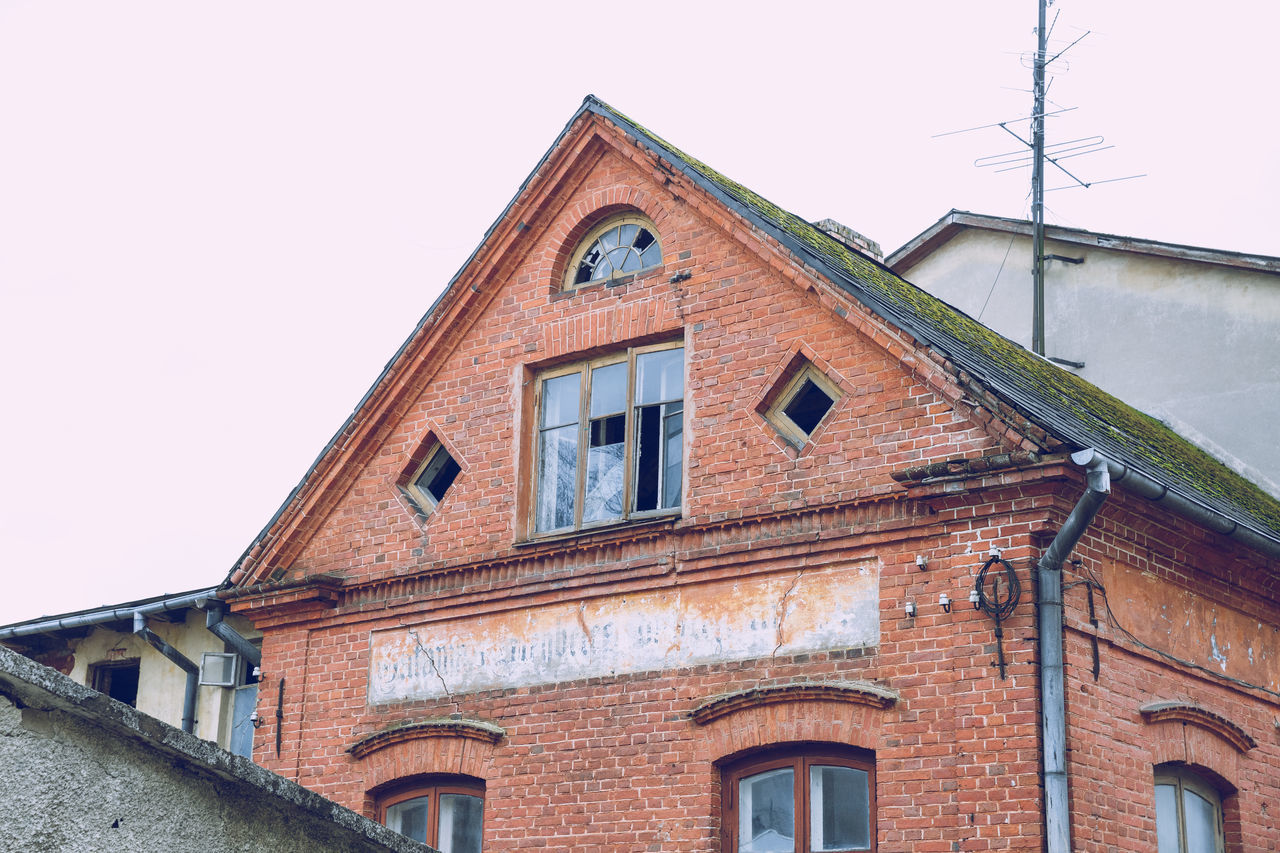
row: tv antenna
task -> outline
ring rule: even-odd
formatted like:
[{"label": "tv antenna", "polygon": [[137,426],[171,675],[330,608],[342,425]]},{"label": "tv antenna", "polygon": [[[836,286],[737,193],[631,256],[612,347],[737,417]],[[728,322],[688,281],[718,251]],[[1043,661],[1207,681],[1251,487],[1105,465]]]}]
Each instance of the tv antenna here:
[{"label": "tv antenna", "polygon": [[[1102,136],[1090,136],[1049,144],[1045,143],[1045,119],[1073,111],[1077,107],[1066,107],[1046,112],[1046,69],[1089,35],[1088,31],[1050,57],[1047,46],[1050,27],[1046,28],[1047,7],[1054,0],[1038,0],[1037,48],[1032,60],[1034,105],[1030,117],[999,122],[937,134],[933,138],[999,127],[1019,141],[1024,147],[1011,152],[978,158],[973,164],[980,168],[992,168],[998,173],[1032,166],[1032,195],[1033,288],[1032,349],[1037,355],[1045,356],[1044,311],[1044,215],[1045,163],[1051,164],[1074,183],[1052,189],[1087,188],[1097,184],[1128,180],[1146,176],[1134,175],[1087,182],[1062,165],[1061,161],[1113,148]],[[1030,141],[1008,126],[1030,120]]]}]

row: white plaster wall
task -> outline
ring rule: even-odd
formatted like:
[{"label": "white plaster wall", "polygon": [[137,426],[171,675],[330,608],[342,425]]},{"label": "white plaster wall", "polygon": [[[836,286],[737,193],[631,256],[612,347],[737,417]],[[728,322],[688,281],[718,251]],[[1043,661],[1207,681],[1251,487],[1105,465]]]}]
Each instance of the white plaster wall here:
[{"label": "white plaster wall", "polygon": [[[1271,440],[1271,425],[1280,415],[1280,276],[1191,261],[1161,258],[1099,247],[1046,240],[1046,253],[1085,259],[1083,264],[1046,263],[1046,355],[1086,363],[1074,372],[1135,407],[1161,419],[1274,494],[1280,495],[1280,444]],[[1031,238],[968,228],[903,274],[909,280],[1030,350],[1032,301]]]},{"label": "white plaster wall", "polygon": [[[115,660],[136,658],[140,660],[139,687],[136,709],[175,727],[180,727],[185,694],[186,672],[154,649],[142,638],[131,633],[122,633],[98,627],[74,646],[74,665],[69,675],[76,682],[90,686],[89,673],[91,665]],[[185,622],[173,623],[156,618],[148,619],[148,627],[198,666],[204,652],[224,652],[225,648],[222,640],[206,629],[204,611],[186,610]],[[233,690],[219,687],[199,686],[194,735],[226,748],[229,743]],[[247,639],[259,637],[242,618],[233,616],[226,621]]]}]

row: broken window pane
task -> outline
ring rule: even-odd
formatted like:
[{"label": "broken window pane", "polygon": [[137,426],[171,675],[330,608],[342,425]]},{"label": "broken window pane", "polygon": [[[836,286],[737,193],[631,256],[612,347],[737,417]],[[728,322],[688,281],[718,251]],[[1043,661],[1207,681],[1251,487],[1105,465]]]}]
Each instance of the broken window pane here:
[{"label": "broken window pane", "polygon": [[572,285],[578,285],[608,279],[620,274],[634,272],[660,264],[662,260],[660,247],[652,231],[643,225],[628,221],[618,225],[613,225],[598,234],[578,261],[573,273]]},{"label": "broken window pane", "polygon": [[[636,354],[634,360],[619,355],[590,368],[586,401],[577,396],[582,371],[543,380],[539,435],[534,525],[537,533],[626,518],[631,514],[680,507],[683,457],[683,348],[669,346]],[[641,401],[642,405],[627,406],[627,400]]]}]

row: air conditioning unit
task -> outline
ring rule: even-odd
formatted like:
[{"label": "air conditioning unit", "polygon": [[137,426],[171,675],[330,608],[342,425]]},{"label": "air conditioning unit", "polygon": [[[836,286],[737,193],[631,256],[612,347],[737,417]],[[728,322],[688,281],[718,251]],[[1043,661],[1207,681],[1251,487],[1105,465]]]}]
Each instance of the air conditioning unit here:
[{"label": "air conditioning unit", "polygon": [[199,681],[201,685],[225,687],[236,687],[239,680],[238,675],[240,668],[239,655],[232,653],[224,653],[204,652],[202,656]]}]

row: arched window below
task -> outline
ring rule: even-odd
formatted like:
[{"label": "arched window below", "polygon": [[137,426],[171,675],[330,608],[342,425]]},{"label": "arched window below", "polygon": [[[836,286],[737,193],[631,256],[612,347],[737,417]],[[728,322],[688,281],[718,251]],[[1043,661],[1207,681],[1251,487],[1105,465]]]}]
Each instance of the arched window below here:
[{"label": "arched window below", "polygon": [[1224,853],[1221,800],[1217,790],[1201,777],[1180,766],[1167,764],[1155,767],[1155,783],[1158,853]]},{"label": "arched window below", "polygon": [[567,291],[589,284],[614,279],[658,266],[662,263],[662,253],[655,227],[647,218],[637,214],[628,214],[609,218],[591,230],[581,242],[573,255],[567,271],[564,286]]},{"label": "arched window below", "polygon": [[396,787],[378,799],[378,813],[380,821],[393,830],[437,848],[442,853],[480,853],[482,846],[484,789],[483,782],[469,777],[450,776],[422,777],[406,785]]},{"label": "arched window below", "polygon": [[819,853],[823,851],[870,851],[875,849],[875,769],[872,754],[835,745],[811,744],[802,747],[758,753],[726,766],[723,776],[723,850],[727,853],[769,853],[783,850],[796,853]]}]

